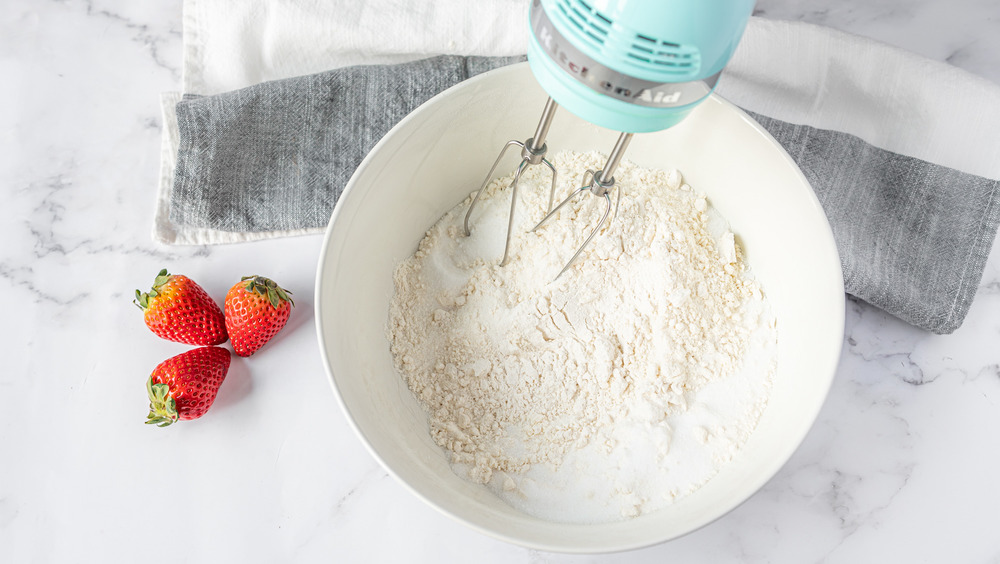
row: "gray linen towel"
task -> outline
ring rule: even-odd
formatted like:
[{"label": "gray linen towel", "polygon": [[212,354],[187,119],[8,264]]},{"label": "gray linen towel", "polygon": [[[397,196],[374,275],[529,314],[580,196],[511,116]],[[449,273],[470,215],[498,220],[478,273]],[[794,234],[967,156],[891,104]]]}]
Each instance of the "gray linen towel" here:
[{"label": "gray linen towel", "polygon": [[960,326],[969,310],[1000,222],[999,182],[877,148],[850,134],[792,124],[749,112],[783,146],[807,177],[828,216],[841,258],[846,292],[919,327],[941,334],[951,333]]},{"label": "gray linen towel", "polygon": [[[176,224],[230,231],[278,231],[325,226],[344,186],[366,153],[395,123],[433,95],[473,75],[524,59],[442,56],[399,65],[352,67],[304,77],[270,82],[211,97],[187,97],[175,106],[180,136],[169,217]],[[851,135],[783,122],[765,116],[753,115],[791,154],[812,184],[830,220],[842,260],[847,292],[912,324],[937,333],[950,333],[959,327],[969,309],[1000,220],[997,182],[877,148]]]},{"label": "gray linen towel", "polygon": [[326,226],[336,202],[348,180],[371,148],[401,119],[436,94],[472,76],[526,59],[522,57],[477,57],[441,56],[398,65],[368,65],[344,68],[310,76],[274,81],[211,97],[187,96],[175,107],[180,137],[169,216],[175,224],[231,231],[279,231]]}]

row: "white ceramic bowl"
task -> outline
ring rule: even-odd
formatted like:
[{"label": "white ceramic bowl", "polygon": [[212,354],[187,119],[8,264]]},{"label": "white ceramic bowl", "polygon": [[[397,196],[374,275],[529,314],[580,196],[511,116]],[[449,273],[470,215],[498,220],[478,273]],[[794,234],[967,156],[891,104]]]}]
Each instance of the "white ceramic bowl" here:
[{"label": "white ceramic bowl", "polygon": [[[748,260],[771,301],[779,327],[779,359],[772,397],[755,433],[736,458],[702,488],[660,511],[628,521],[597,525],[562,524],[540,520],[511,508],[486,489],[457,476],[449,467],[445,454],[430,438],[427,417],[392,364],[386,332],[394,266],[413,253],[426,228],[478,187],[501,146],[509,139],[525,140],[533,132],[546,98],[524,63],[475,77],[433,98],[404,119],[376,145],[351,178],[333,213],[319,261],[315,302],[320,346],[333,388],[358,435],[387,470],[428,504],[477,530],[514,543],[543,550],[570,552],[605,552],[637,548],[669,540],[699,528],[740,505],[776,473],[796,449],[814,421],[832,382],[843,339],[844,297],[840,264],[828,222],[805,177],[773,138],[737,108],[714,95],[681,124],[665,132],[636,135],[625,157],[643,167],[678,168],[690,184],[704,191],[742,240]],[[562,110],[556,114],[547,142],[551,150],[610,151],[618,133],[593,126]],[[497,171],[509,172],[517,162],[514,156]]]}]

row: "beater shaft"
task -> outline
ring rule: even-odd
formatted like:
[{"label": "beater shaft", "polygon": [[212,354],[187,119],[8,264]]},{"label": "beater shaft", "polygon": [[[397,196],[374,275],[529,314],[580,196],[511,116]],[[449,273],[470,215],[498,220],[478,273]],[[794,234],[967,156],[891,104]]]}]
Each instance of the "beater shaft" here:
[{"label": "beater shaft", "polygon": [[506,265],[509,259],[509,253],[515,214],[518,184],[521,176],[526,168],[531,165],[543,164],[548,167],[552,175],[552,179],[548,207],[550,211],[552,207],[557,181],[557,173],[555,167],[545,157],[547,152],[546,137],[558,104],[550,97],[547,101],[533,136],[524,142],[513,140],[509,141],[505,144],[472,201],[464,219],[465,236],[471,236],[470,220],[473,210],[476,206],[484,190],[491,180],[496,169],[507,150],[512,146],[517,146],[521,148],[521,161],[510,184],[512,196],[503,257],[500,263],[500,267]]},{"label": "beater shaft", "polygon": [[613,174],[620,162],[633,136],[633,133],[625,133],[621,133],[614,146],[604,167],[598,180],[603,185],[613,185],[614,181]]},{"label": "beater shaft", "polygon": [[534,151],[541,148],[544,143],[546,137],[553,117],[558,105],[550,96],[544,106],[542,115],[537,126],[534,134],[530,141],[532,141],[531,148]]}]

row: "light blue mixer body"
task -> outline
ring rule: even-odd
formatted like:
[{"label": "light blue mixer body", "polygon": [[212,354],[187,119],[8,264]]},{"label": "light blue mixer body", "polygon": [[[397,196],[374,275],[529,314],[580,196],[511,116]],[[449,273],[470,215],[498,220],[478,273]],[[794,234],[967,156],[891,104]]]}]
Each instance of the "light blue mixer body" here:
[{"label": "light blue mixer body", "polygon": [[561,106],[585,120],[613,130],[636,133],[656,131],[668,128],[679,122],[714,89],[718,76],[736,49],[753,8],[752,0],[532,0],[529,25],[531,29],[528,60],[535,77],[546,92]]}]

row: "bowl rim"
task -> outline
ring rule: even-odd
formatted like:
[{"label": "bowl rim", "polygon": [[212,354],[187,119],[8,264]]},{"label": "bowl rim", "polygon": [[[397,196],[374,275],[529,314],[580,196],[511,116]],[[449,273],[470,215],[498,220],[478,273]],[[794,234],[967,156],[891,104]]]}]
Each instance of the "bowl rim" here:
[{"label": "bowl rim", "polygon": [[[722,512],[697,524],[685,532],[664,538],[605,545],[599,549],[576,547],[566,544],[537,542],[485,527],[452,513],[411,485],[396,472],[375,449],[353,415],[337,385],[334,369],[327,353],[323,315],[324,300],[323,296],[324,270],[330,250],[333,227],[342,210],[341,200],[351,195],[356,188],[358,178],[369,168],[374,157],[397,131],[404,128],[430,106],[437,104],[456,90],[474,87],[478,83],[506,73],[524,72],[528,65],[526,61],[490,70],[456,84],[440,92],[421,104],[391,128],[368,152],[348,181],[335,206],[323,235],[314,287],[314,310],[319,348],[328,382],[347,421],[366,449],[386,472],[411,493],[443,515],[489,537],[531,549],[570,554],[600,554],[631,551],[658,545],[687,536],[731,513],[759,492],[787,463],[813,427],[823,406],[826,402],[842,356],[846,314],[845,309],[846,304],[843,276],[832,282],[836,287],[835,318],[827,320],[831,332],[839,333],[841,338],[830,352],[834,360],[823,380],[816,385],[821,387],[821,399],[810,413],[810,424],[800,429],[787,443],[787,447],[781,456],[773,459],[763,480],[749,488],[741,499],[736,499]],[[770,142],[804,185],[811,188],[805,196],[825,218],[825,213],[808,179],[784,148],[771,134],[739,107],[713,92],[708,97],[733,111],[740,119]],[[827,220],[820,227],[820,240],[816,242],[826,248],[824,252],[836,259],[839,271],[842,265],[830,224]]]}]

